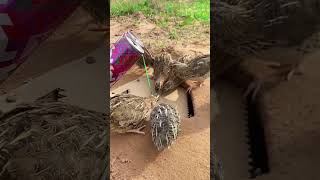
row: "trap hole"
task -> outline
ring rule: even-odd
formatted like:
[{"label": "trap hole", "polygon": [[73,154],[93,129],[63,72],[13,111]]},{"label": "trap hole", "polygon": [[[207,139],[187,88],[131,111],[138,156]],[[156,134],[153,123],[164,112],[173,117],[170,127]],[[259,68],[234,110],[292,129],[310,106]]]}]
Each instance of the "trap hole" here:
[{"label": "trap hole", "polygon": [[188,118],[190,118],[194,116],[195,115],[194,112],[193,100],[192,96],[190,92],[188,92],[187,95],[187,100],[188,114]]}]

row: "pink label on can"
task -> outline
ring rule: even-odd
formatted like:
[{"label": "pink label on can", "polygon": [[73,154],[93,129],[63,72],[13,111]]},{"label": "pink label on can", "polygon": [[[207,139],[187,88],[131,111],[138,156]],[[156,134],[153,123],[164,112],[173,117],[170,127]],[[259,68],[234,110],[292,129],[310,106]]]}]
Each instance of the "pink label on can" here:
[{"label": "pink label on can", "polygon": [[136,62],[141,56],[141,54],[130,45],[125,36],[122,36],[110,49],[110,80],[111,86],[123,76]]}]

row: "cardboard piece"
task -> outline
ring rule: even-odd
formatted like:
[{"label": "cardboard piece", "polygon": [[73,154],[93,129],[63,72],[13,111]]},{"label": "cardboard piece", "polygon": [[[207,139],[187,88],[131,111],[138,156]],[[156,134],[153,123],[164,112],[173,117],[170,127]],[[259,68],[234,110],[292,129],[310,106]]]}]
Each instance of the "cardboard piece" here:
[{"label": "cardboard piece", "polygon": [[[129,93],[135,95],[143,97],[148,97],[151,95],[151,91],[148,85],[146,75],[143,75],[136,79],[118,87],[111,89],[110,93],[110,97],[114,96],[114,94],[121,93],[129,89]],[[187,101],[186,90],[182,89],[183,88],[179,88],[170,94],[164,97],[160,97],[159,102],[161,102],[169,104],[177,108],[179,113],[181,117],[188,117],[188,110]],[[122,83],[120,79],[118,83]],[[154,89],[151,90],[154,91]]]},{"label": "cardboard piece", "polygon": [[[63,94],[67,96],[67,97],[60,100],[80,107],[101,112],[105,112],[107,107],[105,90],[109,87],[107,80],[107,71],[105,67],[107,67],[107,60],[106,62],[107,53],[105,45],[102,46],[86,56],[78,60],[76,60],[52,70],[43,75],[31,80],[27,83],[0,97],[0,106],[2,111],[6,111],[15,107],[17,103],[26,102],[31,102],[56,88],[61,88],[67,90]],[[7,103],[6,98],[12,94],[16,95],[17,101],[14,103]],[[94,64],[88,64],[85,60],[87,56],[92,56],[96,61]]]}]

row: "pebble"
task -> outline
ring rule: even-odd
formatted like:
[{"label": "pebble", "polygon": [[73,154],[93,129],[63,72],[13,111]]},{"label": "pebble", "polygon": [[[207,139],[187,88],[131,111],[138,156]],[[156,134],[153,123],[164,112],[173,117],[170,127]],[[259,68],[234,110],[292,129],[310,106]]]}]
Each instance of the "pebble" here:
[{"label": "pebble", "polygon": [[88,64],[92,64],[96,63],[96,59],[94,57],[90,56],[89,56],[87,57],[86,58],[86,63]]},{"label": "pebble", "polygon": [[7,103],[12,103],[17,101],[17,97],[15,95],[11,95],[7,97],[6,100]]},{"label": "pebble", "polygon": [[121,163],[127,163],[132,162],[130,160],[126,159],[121,159]]}]

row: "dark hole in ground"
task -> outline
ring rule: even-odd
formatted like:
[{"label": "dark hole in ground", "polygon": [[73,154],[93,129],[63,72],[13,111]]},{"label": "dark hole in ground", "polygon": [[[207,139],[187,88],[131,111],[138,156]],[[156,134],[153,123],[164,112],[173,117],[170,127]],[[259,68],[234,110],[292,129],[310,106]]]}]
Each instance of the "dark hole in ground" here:
[{"label": "dark hole in ground", "polygon": [[194,110],[193,101],[192,97],[191,92],[187,92],[187,100],[188,112],[188,116],[189,118],[194,116]]},{"label": "dark hole in ground", "polygon": [[250,177],[250,178],[254,178],[257,176],[264,174],[269,173],[270,170],[269,167],[268,157],[266,145],[264,130],[262,119],[262,114],[259,107],[259,102],[251,100],[251,96],[249,95],[246,101],[247,105],[248,121],[248,132],[247,137],[248,135],[249,151],[249,165],[251,168],[249,169]]}]

